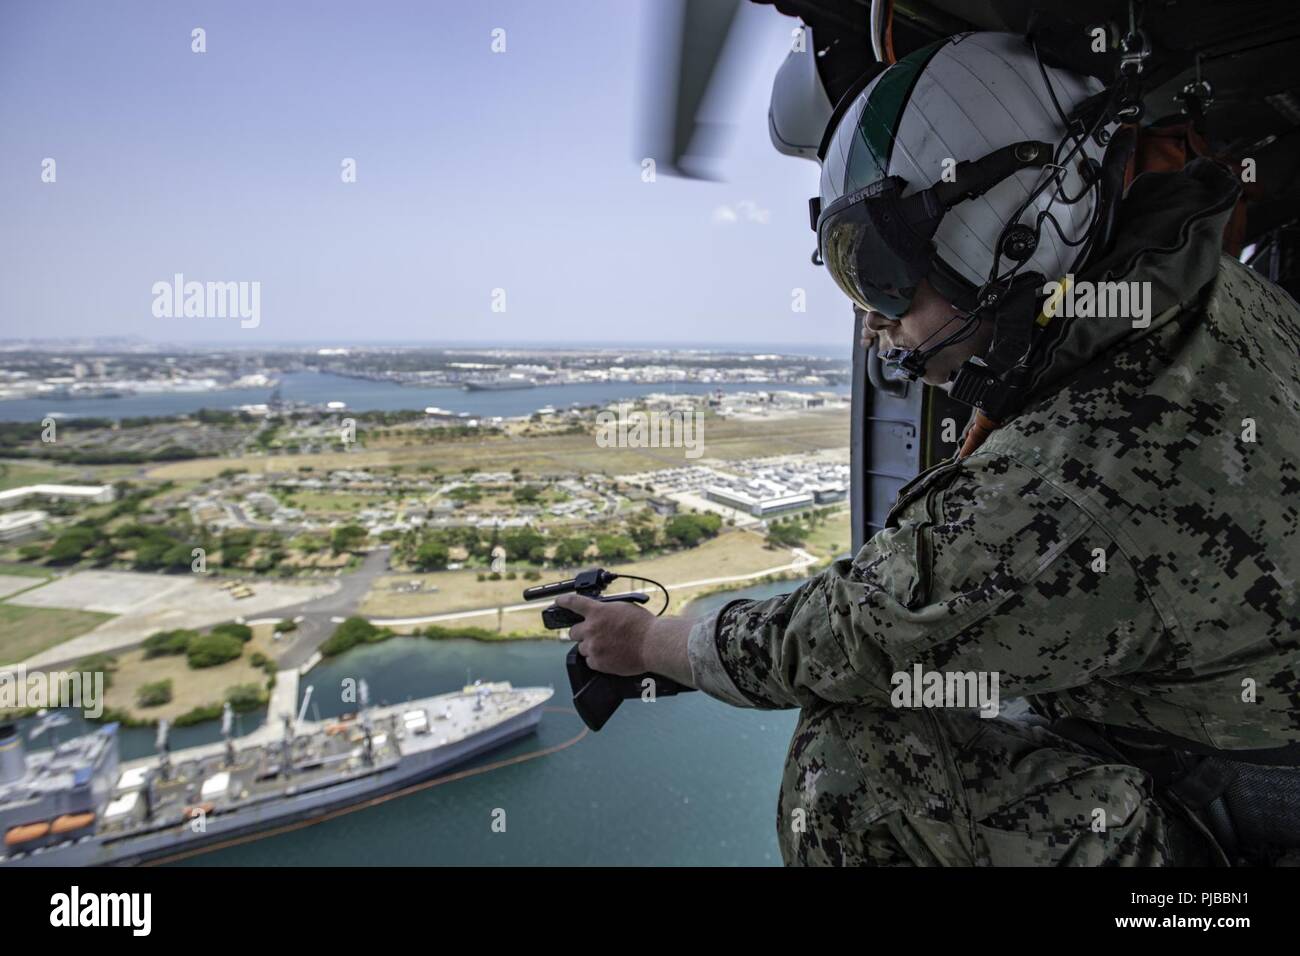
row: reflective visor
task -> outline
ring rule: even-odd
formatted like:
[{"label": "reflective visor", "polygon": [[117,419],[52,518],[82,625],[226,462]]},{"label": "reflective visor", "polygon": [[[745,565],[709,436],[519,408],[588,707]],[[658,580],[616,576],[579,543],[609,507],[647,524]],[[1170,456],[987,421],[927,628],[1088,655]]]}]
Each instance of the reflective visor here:
[{"label": "reflective visor", "polygon": [[840,289],[860,307],[898,320],[908,311],[920,282],[930,273],[934,251],[932,239],[945,211],[929,190],[900,199],[904,183],[900,177],[887,177],[853,194],[842,197],[821,213],[818,222],[818,243],[821,257]]}]

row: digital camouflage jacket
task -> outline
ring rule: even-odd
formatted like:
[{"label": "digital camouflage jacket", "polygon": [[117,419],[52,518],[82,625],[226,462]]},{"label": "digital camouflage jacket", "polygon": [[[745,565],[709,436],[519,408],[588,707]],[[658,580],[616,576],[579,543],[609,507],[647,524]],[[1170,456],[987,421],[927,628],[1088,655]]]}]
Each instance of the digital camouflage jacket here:
[{"label": "digital camouflage jacket", "polygon": [[922,665],[927,671],[997,672],[1001,697],[1031,696],[1041,712],[1169,733],[1220,749],[1273,747],[1300,740],[1300,536],[1300,309],[1287,294],[1220,251],[1220,236],[1239,189],[1231,173],[1200,159],[1179,172],[1140,175],[1121,207],[1115,242],[1079,280],[1149,282],[1153,302],[1149,327],[1135,328],[1128,317],[1052,319],[1052,344],[1037,374],[1036,397],[971,455],[932,467],[902,489],[886,524],[851,560],[838,560],[793,593],[763,601],[736,601],[695,624],[688,642],[694,680],[703,691],[735,705],[767,708],[890,707],[891,675]]}]

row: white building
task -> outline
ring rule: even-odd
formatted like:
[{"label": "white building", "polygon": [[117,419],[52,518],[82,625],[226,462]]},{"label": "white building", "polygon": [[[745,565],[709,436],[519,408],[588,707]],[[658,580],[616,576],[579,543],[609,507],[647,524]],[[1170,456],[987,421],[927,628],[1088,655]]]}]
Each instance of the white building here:
[{"label": "white building", "polygon": [[0,542],[7,542],[17,540],[23,537],[37,533],[43,530],[48,516],[46,512],[38,510],[21,510],[0,514]]},{"label": "white building", "polygon": [[0,491],[0,507],[14,507],[30,497],[41,497],[51,500],[69,500],[87,503],[106,503],[114,500],[116,493],[113,485],[81,485],[37,484]]},{"label": "white building", "polygon": [[706,488],[706,496],[708,500],[747,512],[757,517],[764,517],[797,510],[811,506],[814,502],[813,495],[807,493],[775,495],[759,497],[738,490],[715,485]]}]

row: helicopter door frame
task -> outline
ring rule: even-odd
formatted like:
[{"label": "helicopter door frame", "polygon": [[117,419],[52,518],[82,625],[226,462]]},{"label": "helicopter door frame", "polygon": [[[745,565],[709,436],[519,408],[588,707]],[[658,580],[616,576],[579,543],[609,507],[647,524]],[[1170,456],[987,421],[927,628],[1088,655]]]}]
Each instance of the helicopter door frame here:
[{"label": "helicopter door frame", "polygon": [[885,368],[874,345],[867,349],[861,345],[864,314],[856,308],[853,330],[850,436],[850,488],[852,548],[854,555],[883,525],[900,488],[921,471],[955,455],[959,443],[942,439],[945,431],[957,436],[971,409],[951,399],[945,391],[900,377]]}]

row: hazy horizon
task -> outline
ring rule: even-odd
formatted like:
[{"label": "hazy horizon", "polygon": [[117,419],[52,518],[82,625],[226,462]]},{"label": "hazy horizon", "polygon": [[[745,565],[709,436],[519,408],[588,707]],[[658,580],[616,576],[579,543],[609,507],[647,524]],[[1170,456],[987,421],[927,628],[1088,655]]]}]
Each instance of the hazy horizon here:
[{"label": "hazy horizon", "polygon": [[[38,338],[0,337],[0,349],[13,349],[22,345],[39,351],[42,347],[65,347],[76,345],[81,348],[108,351],[129,347],[172,348],[194,350],[210,349],[215,351],[246,350],[354,348],[358,349],[377,348],[483,350],[515,350],[534,351],[586,349],[608,351],[628,350],[645,351],[767,352],[775,349],[812,351],[821,354],[852,352],[852,342],[742,342],[644,340],[640,341],[488,340],[413,340],[391,339],[351,340],[336,339],[236,340],[178,340],[86,335]],[[113,338],[121,338],[122,342],[110,343]]]}]

